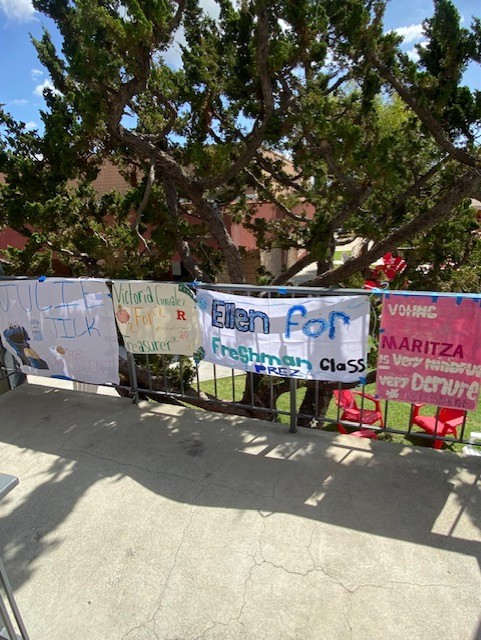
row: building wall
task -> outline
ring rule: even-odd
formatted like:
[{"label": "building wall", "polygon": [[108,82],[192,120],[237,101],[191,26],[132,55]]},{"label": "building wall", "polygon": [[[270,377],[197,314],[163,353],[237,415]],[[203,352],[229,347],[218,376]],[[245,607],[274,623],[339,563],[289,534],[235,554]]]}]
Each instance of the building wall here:
[{"label": "building wall", "polygon": [[[226,219],[226,224],[235,244],[244,250],[245,254],[243,259],[247,282],[254,284],[257,278],[257,271],[261,265],[275,276],[283,269],[288,267],[297,260],[298,253],[296,249],[287,251],[277,248],[267,251],[260,251],[257,247],[256,239],[253,233],[239,224],[232,224]],[[113,190],[115,190],[123,194],[129,189],[129,185],[116,166],[110,163],[104,163],[93,185],[99,197]],[[284,213],[271,202],[261,202],[256,199],[256,194],[252,193],[252,198],[248,203],[254,218],[262,218],[268,220],[283,219]],[[23,249],[27,240],[21,235],[10,228],[0,232],[0,249],[4,249],[10,246]],[[293,210],[297,214],[304,213],[311,219],[315,211],[312,206],[307,203],[298,206]],[[224,282],[229,281],[227,273],[219,274],[218,280]],[[181,257],[177,254],[173,254],[173,263],[178,262]],[[207,243],[215,248],[216,244],[213,239]],[[0,182],[5,181],[0,173]],[[146,237],[150,236],[147,230]]]}]

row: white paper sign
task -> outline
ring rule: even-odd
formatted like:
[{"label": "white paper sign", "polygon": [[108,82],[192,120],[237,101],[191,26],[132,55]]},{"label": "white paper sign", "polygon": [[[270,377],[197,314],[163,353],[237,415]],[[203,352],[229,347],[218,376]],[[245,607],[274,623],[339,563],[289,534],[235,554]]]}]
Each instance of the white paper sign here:
[{"label": "white paper sign", "polygon": [[246,371],[268,375],[330,381],[353,382],[358,381],[366,370],[367,344],[369,321],[369,300],[364,296],[275,299],[267,299],[228,295],[205,290],[198,290],[199,319],[206,361]]},{"label": "white paper sign", "polygon": [[32,280],[0,281],[0,334],[3,345],[12,353],[24,373],[28,374],[69,379],[96,384],[108,383],[119,384],[118,366],[119,358],[118,342],[112,304],[108,288],[103,280],[87,279],[52,278],[42,281]]},{"label": "white paper sign", "polygon": [[116,318],[119,330],[123,336],[126,349],[132,353],[161,354],[171,354],[192,356],[199,346],[198,321],[194,293],[183,284],[147,282],[141,281],[120,281],[113,281],[112,290]]}]

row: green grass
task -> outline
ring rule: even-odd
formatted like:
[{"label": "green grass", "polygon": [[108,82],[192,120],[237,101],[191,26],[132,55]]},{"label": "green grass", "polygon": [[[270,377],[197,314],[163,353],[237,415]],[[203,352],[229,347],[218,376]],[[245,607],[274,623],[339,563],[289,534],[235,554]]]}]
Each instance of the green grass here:
[{"label": "green grass", "polygon": [[[221,378],[217,380],[217,393],[216,395],[214,381],[204,381],[200,385],[201,390],[227,401],[240,401],[244,389],[245,375],[241,374],[236,376],[227,378]],[[411,405],[406,403],[390,401],[386,421],[389,427],[407,431],[409,424]],[[430,440],[415,437],[416,432],[423,433],[415,427],[408,440],[403,434],[381,434],[380,438],[384,440],[402,444],[414,444],[422,446],[430,446]],[[481,430],[481,404],[475,412],[468,412],[465,430],[465,438],[469,438],[469,432]],[[277,401],[277,409],[289,412],[290,406],[290,393],[283,393]],[[338,416],[336,403],[332,399],[327,414],[328,418],[335,420]],[[305,394],[305,387],[297,390],[297,409],[299,409]],[[289,424],[289,415],[279,415],[280,423]],[[454,444],[447,447],[454,451],[460,451],[464,445],[460,444]],[[375,383],[366,387],[365,392],[374,395],[375,391]],[[429,414],[434,412],[435,407],[427,405],[423,409],[423,413]],[[324,428],[329,431],[337,431],[335,423]],[[381,399],[381,408],[384,414],[385,408],[385,402]],[[372,402],[366,401],[366,409],[371,408]]]},{"label": "green grass", "polygon": [[349,258],[351,253],[350,251],[336,250],[333,257],[334,261],[342,261],[342,257],[343,253],[346,253]]}]

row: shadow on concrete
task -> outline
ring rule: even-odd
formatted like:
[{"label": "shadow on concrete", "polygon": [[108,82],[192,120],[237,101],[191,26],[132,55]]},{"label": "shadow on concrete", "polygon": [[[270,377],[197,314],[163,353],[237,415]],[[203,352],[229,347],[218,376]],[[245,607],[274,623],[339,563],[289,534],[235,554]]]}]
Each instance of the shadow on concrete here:
[{"label": "shadow on concrete", "polygon": [[[168,406],[133,405],[127,400],[24,385],[0,398],[0,469],[20,477],[20,486],[2,502],[8,512],[1,520],[0,556],[8,558],[12,581],[17,588],[35,571],[37,557],[50,553],[61,542],[49,536],[70,514],[84,494],[105,478],[117,483],[127,476],[154,493],[179,503],[239,510],[255,510],[267,520],[272,514],[284,513],[349,529],[480,558],[481,518],[480,461],[449,453],[412,449],[304,430],[290,435],[284,426]],[[98,505],[103,509],[116,509],[122,519],[122,499],[115,505]]]}]

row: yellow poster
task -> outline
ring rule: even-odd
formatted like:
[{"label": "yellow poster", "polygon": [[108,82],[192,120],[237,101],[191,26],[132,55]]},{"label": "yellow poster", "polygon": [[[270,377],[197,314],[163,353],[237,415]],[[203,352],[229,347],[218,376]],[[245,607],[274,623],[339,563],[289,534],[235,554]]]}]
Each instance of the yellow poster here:
[{"label": "yellow poster", "polygon": [[195,297],[192,291],[184,284],[115,280],[112,284],[112,293],[115,316],[119,330],[123,337],[127,351],[138,354],[167,354],[192,356],[199,345],[199,333]]}]

